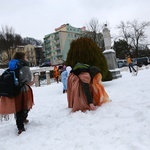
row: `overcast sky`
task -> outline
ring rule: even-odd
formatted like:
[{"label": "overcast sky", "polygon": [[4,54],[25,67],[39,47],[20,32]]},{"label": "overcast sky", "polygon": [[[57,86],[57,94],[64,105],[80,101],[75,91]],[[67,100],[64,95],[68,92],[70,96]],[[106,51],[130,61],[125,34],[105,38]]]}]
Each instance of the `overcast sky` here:
[{"label": "overcast sky", "polygon": [[[109,27],[112,37],[116,36],[118,34],[118,30],[116,30],[116,26],[120,24],[121,21],[132,21],[136,18],[139,22],[146,21],[150,21],[150,0],[0,0],[0,26],[4,26],[7,25],[14,28],[15,33],[19,34],[23,37],[32,37],[36,39],[43,40],[44,36],[50,33],[54,33],[56,28],[63,24],[68,23],[75,27],[82,27],[87,25],[92,18],[96,18],[100,24],[108,23]],[[148,39],[148,43],[150,43],[150,26],[147,30]]]}]

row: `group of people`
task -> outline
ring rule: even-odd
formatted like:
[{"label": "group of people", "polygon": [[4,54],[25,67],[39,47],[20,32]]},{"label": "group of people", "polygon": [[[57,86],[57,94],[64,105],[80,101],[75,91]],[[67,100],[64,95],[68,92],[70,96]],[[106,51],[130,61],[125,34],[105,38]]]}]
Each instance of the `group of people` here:
[{"label": "group of people", "polygon": [[67,81],[69,74],[71,70],[71,67],[69,66],[66,67],[64,64],[60,70],[59,69],[57,66],[54,66],[54,68],[53,73],[54,71],[53,75],[54,79],[58,84],[59,82],[59,78],[61,78],[61,81],[63,85],[63,93],[66,93],[67,91]]},{"label": "group of people", "polygon": [[[71,108],[73,113],[74,112],[80,110],[84,112],[84,111],[89,110],[95,110],[97,106],[101,106],[102,104],[110,101],[109,97],[103,86],[102,81],[102,77],[101,70],[97,67],[93,66],[89,67],[89,71],[81,71],[78,75],[73,72],[74,68],[69,67],[71,66],[67,66],[64,65],[61,71],[61,79],[63,86],[63,93],[67,93],[68,107],[69,108]],[[31,72],[27,62],[25,53],[21,52],[16,52],[15,56],[14,54],[14,59],[17,59],[23,62],[23,66],[20,70],[21,74],[20,75],[20,82],[24,83],[22,87],[21,86],[21,91],[19,95],[12,98],[7,97],[3,96],[0,97],[0,114],[15,114],[17,129],[18,127],[18,134],[21,134],[24,130],[25,132],[24,124],[29,122],[30,121],[26,118],[28,117],[28,113],[34,104],[32,88],[30,86],[34,84],[34,79],[32,79]],[[58,73],[57,75],[58,68],[55,67],[56,80],[58,83]]]}]

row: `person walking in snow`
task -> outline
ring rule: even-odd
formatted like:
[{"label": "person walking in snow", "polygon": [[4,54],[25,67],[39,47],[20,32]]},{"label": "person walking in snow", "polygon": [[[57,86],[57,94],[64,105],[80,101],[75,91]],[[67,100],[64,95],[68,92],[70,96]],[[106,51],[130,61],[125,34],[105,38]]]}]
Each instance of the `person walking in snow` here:
[{"label": "person walking in snow", "polygon": [[125,56],[128,63],[128,66],[129,68],[131,74],[133,69],[134,72],[136,72],[135,68],[133,66],[132,60],[130,55],[129,54],[125,55]]},{"label": "person walking in snow", "polygon": [[66,69],[66,68],[65,64],[62,69],[61,78],[61,79],[63,86],[63,93],[66,93],[67,91],[67,81],[68,73]]},{"label": "person walking in snow", "polygon": [[54,71],[53,69],[54,73],[54,76],[53,74],[54,79],[58,84],[59,82],[59,74],[60,76],[59,70],[56,65],[55,67],[54,65]]},{"label": "person walking in snow", "polygon": [[17,129],[18,127],[18,134],[21,134],[24,130],[25,132],[24,124],[29,122],[28,118],[27,120],[29,110],[31,109],[34,104],[33,98],[33,94],[32,90],[30,86],[34,84],[34,81],[31,81],[32,78],[30,69],[28,65],[28,62],[26,61],[26,57],[25,53],[21,52],[16,52],[14,56],[14,60],[15,59],[19,60],[22,66],[21,70],[20,68],[19,80],[21,85],[21,90],[20,94],[16,96],[11,98],[3,96],[0,97],[0,114],[15,114]]}]

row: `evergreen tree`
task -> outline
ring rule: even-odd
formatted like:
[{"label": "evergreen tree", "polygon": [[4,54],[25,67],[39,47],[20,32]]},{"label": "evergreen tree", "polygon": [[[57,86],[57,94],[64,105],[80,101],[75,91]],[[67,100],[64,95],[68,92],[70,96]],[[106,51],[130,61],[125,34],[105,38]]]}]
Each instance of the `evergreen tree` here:
[{"label": "evergreen tree", "polygon": [[115,42],[114,43],[113,49],[116,51],[116,57],[120,59],[125,59],[125,54],[130,52],[131,46],[129,45],[128,44],[125,40],[118,39],[120,40]]},{"label": "evergreen tree", "polygon": [[105,58],[105,57],[101,51],[101,50],[95,42],[89,38],[85,37],[82,37],[72,41],[70,47],[69,51],[68,52],[66,63],[67,66],[71,66],[72,68],[74,67],[77,62],[78,64],[78,62],[87,64],[91,66],[96,66],[101,69],[103,79],[101,80],[106,81],[112,80],[112,76],[109,70],[108,69],[107,62]]}]

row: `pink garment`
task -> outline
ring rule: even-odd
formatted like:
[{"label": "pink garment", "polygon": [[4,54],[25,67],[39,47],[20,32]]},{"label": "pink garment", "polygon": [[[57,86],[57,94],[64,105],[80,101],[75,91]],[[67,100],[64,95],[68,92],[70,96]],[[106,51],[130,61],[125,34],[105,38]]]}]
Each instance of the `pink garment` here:
[{"label": "pink garment", "polygon": [[71,108],[72,108],[72,112],[78,111],[79,110],[83,111],[90,110],[90,108],[88,104],[87,100],[81,85],[81,81],[84,81],[82,82],[90,84],[91,93],[93,98],[93,104],[96,106],[100,106],[104,103],[109,102],[111,101],[104,87],[101,82],[102,77],[100,73],[94,76],[93,80],[91,83],[91,78],[89,74],[84,72],[85,73],[81,73],[79,76],[73,75],[75,74],[70,74],[68,80],[68,85],[67,83],[68,88],[67,89],[68,107]]},{"label": "pink garment", "polygon": [[75,74],[70,74],[68,78],[67,90],[68,106],[70,108],[72,108],[72,112],[74,112],[80,110],[84,112],[85,111],[90,109],[88,104],[87,101],[86,97],[81,86],[80,80],[86,83],[90,84],[91,77],[90,77],[89,73],[82,73],[78,76],[74,75]]},{"label": "pink garment", "polygon": [[22,91],[18,96],[11,98],[6,97],[2,96],[0,98],[0,114],[12,114],[18,112],[22,110],[30,110],[34,104],[33,95],[33,93],[31,87],[27,85],[25,85],[27,90],[26,91]]}]

